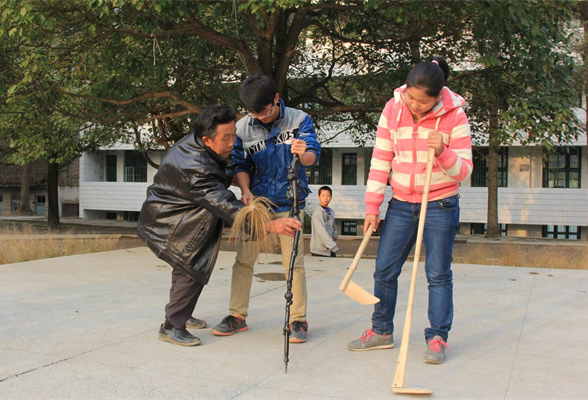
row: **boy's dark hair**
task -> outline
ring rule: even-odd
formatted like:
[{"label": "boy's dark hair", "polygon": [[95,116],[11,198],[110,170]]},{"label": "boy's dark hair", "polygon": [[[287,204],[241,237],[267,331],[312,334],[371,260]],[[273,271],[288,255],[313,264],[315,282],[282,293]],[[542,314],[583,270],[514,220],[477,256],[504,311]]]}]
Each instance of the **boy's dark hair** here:
[{"label": "boy's dark hair", "polygon": [[194,129],[194,133],[195,137],[200,138],[206,136],[212,139],[216,134],[217,125],[229,123],[232,121],[236,121],[236,114],[234,108],[228,105],[216,104],[218,105],[212,105],[207,107],[202,110],[196,119]]},{"label": "boy's dark hair", "polygon": [[323,187],[320,187],[318,191],[318,195],[320,196],[320,195],[323,190],[328,190],[332,197],[332,191],[330,187],[326,186],[321,186]]},{"label": "boy's dark hair", "polygon": [[424,89],[426,94],[430,96],[437,97],[440,93],[450,74],[449,65],[443,57],[433,57],[428,61],[424,61],[417,64],[410,72],[407,78],[407,87],[415,87]]},{"label": "boy's dark hair", "polygon": [[270,76],[262,74],[257,74],[249,77],[241,84],[239,93],[242,100],[247,111],[255,113],[261,112],[270,104],[272,104],[277,93],[277,86],[274,80]]}]

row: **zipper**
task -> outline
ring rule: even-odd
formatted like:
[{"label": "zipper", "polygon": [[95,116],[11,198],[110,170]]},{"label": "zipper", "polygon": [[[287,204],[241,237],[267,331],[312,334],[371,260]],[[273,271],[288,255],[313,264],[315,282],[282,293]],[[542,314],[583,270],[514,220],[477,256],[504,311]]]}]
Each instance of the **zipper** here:
[{"label": "zipper", "polygon": [[420,122],[413,125],[412,140],[412,154],[413,160],[411,168],[410,189],[412,193],[416,193],[416,175],[417,161],[418,163],[417,156],[417,152],[418,130],[418,125]]}]

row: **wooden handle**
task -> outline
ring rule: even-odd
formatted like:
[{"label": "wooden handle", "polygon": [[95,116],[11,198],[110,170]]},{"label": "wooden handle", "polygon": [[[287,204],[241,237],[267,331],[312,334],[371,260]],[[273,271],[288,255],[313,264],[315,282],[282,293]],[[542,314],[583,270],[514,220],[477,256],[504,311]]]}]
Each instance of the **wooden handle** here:
[{"label": "wooden handle", "polygon": [[411,322],[418,267],[419,262],[425,223],[432,172],[434,162],[435,148],[428,148],[427,162],[421,207],[420,211],[418,229],[414,258],[412,275],[406,316],[400,351],[395,375],[393,383],[393,388],[402,388],[404,384],[407,357],[410,333]]},{"label": "wooden handle", "polygon": [[372,235],[373,230],[370,225],[365,235],[364,236],[359,248],[348,271],[343,280],[339,288],[341,291],[345,291],[357,266],[370,239]]}]

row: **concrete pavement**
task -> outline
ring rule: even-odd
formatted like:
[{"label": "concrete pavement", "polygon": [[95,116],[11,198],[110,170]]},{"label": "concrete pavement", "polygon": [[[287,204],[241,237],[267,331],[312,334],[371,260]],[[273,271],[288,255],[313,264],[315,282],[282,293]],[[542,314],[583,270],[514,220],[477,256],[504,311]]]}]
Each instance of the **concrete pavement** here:
[{"label": "concrete pavement", "polygon": [[[406,309],[411,263],[407,263],[401,278],[394,349],[356,353],[348,350],[345,345],[370,327],[371,307],[359,305],[337,289],[352,260],[307,257],[309,342],[290,346],[289,374],[284,374],[283,351],[284,281],[270,280],[284,273],[276,255],[262,256],[255,272],[248,322],[249,330],[229,337],[215,337],[209,330],[226,315],[234,252],[222,251],[209,285],[204,290],[194,316],[207,320],[209,328],[191,331],[203,340],[201,346],[186,348],[157,341],[157,332],[164,314],[170,282],[170,269],[145,247],[35,261],[0,266],[0,398],[103,398],[224,399],[386,399],[407,397],[391,393]],[[588,390],[588,347],[585,342],[588,319],[588,270],[564,270],[454,264],[455,298],[455,321],[450,335],[448,359],[442,366],[423,363],[427,292],[423,268],[421,263],[414,308],[405,387],[424,387],[435,391],[429,398],[516,399],[559,399],[586,398]],[[371,292],[374,259],[361,260],[352,280]]]}]

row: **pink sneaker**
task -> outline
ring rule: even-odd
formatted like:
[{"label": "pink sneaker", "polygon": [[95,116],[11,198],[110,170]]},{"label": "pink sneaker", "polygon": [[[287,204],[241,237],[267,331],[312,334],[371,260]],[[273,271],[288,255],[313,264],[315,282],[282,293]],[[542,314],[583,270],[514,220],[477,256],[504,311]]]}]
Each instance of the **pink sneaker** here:
[{"label": "pink sneaker", "polygon": [[393,338],[393,334],[387,335],[380,335],[374,332],[372,327],[364,332],[360,338],[353,341],[348,344],[349,350],[356,351],[365,351],[379,349],[388,349],[394,347]]},{"label": "pink sneaker", "polygon": [[438,334],[431,339],[427,341],[428,349],[424,357],[424,361],[427,363],[436,364],[440,364],[444,362],[446,350],[450,350],[449,349],[448,345]]}]

